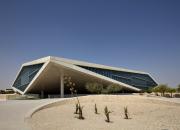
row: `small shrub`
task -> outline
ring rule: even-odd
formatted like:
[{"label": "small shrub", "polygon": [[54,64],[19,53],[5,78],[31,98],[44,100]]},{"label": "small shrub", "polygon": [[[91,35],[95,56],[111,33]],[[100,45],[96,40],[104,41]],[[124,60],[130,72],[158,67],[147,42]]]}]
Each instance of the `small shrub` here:
[{"label": "small shrub", "polygon": [[159,87],[157,86],[153,88],[152,87],[152,92],[154,92],[156,96],[160,96],[158,94],[159,91]]},{"label": "small shrub", "polygon": [[164,94],[164,97],[171,98],[170,94]]},{"label": "small shrub", "polygon": [[180,93],[180,83],[177,87],[176,91],[179,93]]},{"label": "small shrub", "polygon": [[110,119],[109,114],[113,112],[111,111],[109,111],[107,107],[107,105],[104,109],[104,113],[106,117],[106,121],[105,119],[106,122],[110,122]]},{"label": "small shrub", "polygon": [[103,89],[103,85],[98,83],[87,83],[86,86],[86,88],[89,92],[99,94],[101,93]]},{"label": "small shrub", "polygon": [[146,90],[144,90],[148,93],[152,93],[153,89],[153,87],[150,87]]},{"label": "small shrub", "polygon": [[104,89],[100,92],[103,94],[108,94],[108,93],[107,89]]},{"label": "small shrub", "polygon": [[144,90],[140,90],[139,95],[144,95],[145,90],[144,92]]},{"label": "small shrub", "polygon": [[139,95],[143,95],[145,94],[140,92]]},{"label": "small shrub", "polygon": [[177,92],[180,93],[180,84],[179,84],[176,89]]},{"label": "small shrub", "polygon": [[179,93],[175,93],[177,94],[174,94],[175,99],[176,98],[180,98],[180,94]]},{"label": "small shrub", "polygon": [[110,85],[109,85],[106,89],[108,93],[116,93],[121,92],[122,88],[120,85],[112,84]]},{"label": "small shrub", "polygon": [[157,96],[159,96],[159,94],[157,93],[154,94]]},{"label": "small shrub", "polygon": [[129,119],[129,115],[127,106],[125,107],[124,108],[125,119]]}]

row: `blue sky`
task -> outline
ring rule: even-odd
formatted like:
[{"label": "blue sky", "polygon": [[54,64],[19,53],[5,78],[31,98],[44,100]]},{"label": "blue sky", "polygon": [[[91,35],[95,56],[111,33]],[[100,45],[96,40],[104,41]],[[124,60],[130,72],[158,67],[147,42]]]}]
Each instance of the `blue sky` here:
[{"label": "blue sky", "polygon": [[0,3],[0,88],[8,88],[10,87],[21,64],[28,61],[49,55],[88,61],[103,64],[149,72],[154,77],[158,83],[166,83],[173,87],[180,83],[180,5],[180,1],[176,0],[125,0],[121,1],[109,0],[83,0],[79,1],[71,0],[30,0],[1,0]]}]

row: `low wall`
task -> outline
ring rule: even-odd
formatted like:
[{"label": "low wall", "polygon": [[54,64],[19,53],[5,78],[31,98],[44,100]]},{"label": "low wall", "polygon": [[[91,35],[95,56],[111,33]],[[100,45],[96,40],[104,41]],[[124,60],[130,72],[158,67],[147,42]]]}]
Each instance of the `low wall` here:
[{"label": "low wall", "polygon": [[40,96],[33,94],[35,95],[26,95],[12,94],[0,94],[0,99],[3,100],[19,100],[32,99],[38,99],[39,97]]},{"label": "low wall", "polygon": [[11,100],[16,99],[21,97],[21,95],[15,94],[0,94],[0,99],[5,100]]}]

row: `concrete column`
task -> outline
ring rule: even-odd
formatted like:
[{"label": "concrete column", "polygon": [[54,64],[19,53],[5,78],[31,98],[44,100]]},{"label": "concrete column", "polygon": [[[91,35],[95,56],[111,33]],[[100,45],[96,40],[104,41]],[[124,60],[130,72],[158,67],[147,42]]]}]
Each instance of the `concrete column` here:
[{"label": "concrete column", "polygon": [[41,97],[43,100],[44,96],[44,92],[45,91],[41,90]]},{"label": "concrete column", "polygon": [[64,74],[65,73],[61,72],[60,81],[60,86],[61,98],[64,98]]}]

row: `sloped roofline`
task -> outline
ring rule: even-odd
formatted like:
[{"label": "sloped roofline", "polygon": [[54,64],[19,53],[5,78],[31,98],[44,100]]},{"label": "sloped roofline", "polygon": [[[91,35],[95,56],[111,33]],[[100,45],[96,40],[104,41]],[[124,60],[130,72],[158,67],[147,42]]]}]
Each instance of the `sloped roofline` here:
[{"label": "sloped roofline", "polygon": [[73,60],[71,59],[63,58],[51,56],[49,56],[51,60],[54,60],[68,63],[76,65],[85,66],[89,67],[93,67],[97,68],[106,69],[118,71],[129,72],[133,73],[148,74],[148,73],[140,71],[133,70],[122,68],[109,66],[100,64],[86,62],[86,61]]},{"label": "sloped roofline", "polygon": [[73,60],[71,59],[63,58],[52,56],[46,56],[48,57],[44,57],[39,59],[24,63],[23,66],[25,66],[35,64],[42,62],[45,62],[50,60],[53,61],[59,61],[75,65],[83,66],[92,67],[104,69],[106,69],[118,71],[129,72],[134,73],[145,74],[149,75],[149,73],[141,71],[134,70],[117,67],[115,67],[99,64],[86,62],[86,61]]}]

